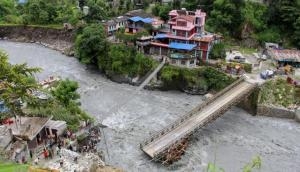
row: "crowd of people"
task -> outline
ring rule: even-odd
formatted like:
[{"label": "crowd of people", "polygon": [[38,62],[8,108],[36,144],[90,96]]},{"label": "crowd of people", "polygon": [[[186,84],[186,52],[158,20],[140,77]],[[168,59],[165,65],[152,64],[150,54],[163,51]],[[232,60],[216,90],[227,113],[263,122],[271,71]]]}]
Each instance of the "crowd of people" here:
[{"label": "crowd of people", "polygon": [[[62,148],[67,149],[74,152],[82,153],[91,152],[95,152],[97,151],[96,146],[97,144],[100,140],[100,133],[98,129],[99,128],[94,127],[89,129],[86,137],[84,137],[84,141],[80,143],[77,139],[77,135],[68,130],[60,137],[55,137],[48,136],[44,141],[44,147],[42,153],[37,156],[34,160],[34,165],[39,165],[41,159],[48,160],[59,157],[59,163],[62,168],[64,164],[64,159],[62,155]],[[77,163],[78,159],[76,155],[74,158],[74,163]]]}]

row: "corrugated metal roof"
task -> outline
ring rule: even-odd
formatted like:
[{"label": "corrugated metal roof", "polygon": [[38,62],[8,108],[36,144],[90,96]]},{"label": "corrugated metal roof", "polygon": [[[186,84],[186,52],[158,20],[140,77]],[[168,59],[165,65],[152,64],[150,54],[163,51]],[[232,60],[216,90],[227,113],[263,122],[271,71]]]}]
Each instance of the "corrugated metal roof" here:
[{"label": "corrugated metal roof", "polygon": [[187,50],[191,50],[197,46],[196,44],[192,44],[178,43],[172,42],[169,44],[169,48],[176,49]]},{"label": "corrugated metal roof", "polygon": [[141,21],[145,23],[150,23],[154,20],[151,18],[143,18],[139,16],[135,16],[128,19],[135,22]]},{"label": "corrugated metal roof", "polygon": [[272,57],[273,58],[278,61],[287,61],[300,62],[300,52],[299,50],[295,50],[281,49],[283,50],[277,49],[270,49],[268,52]]},{"label": "corrugated metal roof", "polygon": [[143,21],[145,23],[152,23],[153,19],[151,18],[144,18]]}]

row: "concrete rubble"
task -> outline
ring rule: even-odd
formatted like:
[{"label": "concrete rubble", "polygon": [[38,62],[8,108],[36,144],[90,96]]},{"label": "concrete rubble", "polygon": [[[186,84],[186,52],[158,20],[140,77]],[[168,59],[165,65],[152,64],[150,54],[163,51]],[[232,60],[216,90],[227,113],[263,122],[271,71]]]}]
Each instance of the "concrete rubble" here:
[{"label": "concrete rubble", "polygon": [[[105,163],[101,160],[99,156],[93,153],[80,154],[67,149],[63,149],[65,148],[61,149],[61,157],[57,156],[54,158],[44,163],[43,166],[47,167],[51,169],[56,169],[65,172],[72,172],[76,171],[77,172],[82,172],[89,171],[92,165],[95,164],[99,167],[101,167],[105,166]],[[61,168],[60,163],[62,159],[63,161],[63,165]],[[74,161],[76,157],[78,158],[76,163],[75,161]]]}]

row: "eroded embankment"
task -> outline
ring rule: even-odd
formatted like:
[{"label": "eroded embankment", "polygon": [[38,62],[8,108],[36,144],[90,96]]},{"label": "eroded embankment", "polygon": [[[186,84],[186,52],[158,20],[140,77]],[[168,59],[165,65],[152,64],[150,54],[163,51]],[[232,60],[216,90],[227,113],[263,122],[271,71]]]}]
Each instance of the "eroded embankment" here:
[{"label": "eroded embankment", "polygon": [[73,49],[74,39],[74,35],[75,37],[74,31],[70,30],[62,29],[58,29],[45,27],[25,26],[0,26],[0,39],[15,41],[20,42],[28,42],[40,44],[44,46],[61,52],[64,54],[69,55],[73,55],[74,53]]}]

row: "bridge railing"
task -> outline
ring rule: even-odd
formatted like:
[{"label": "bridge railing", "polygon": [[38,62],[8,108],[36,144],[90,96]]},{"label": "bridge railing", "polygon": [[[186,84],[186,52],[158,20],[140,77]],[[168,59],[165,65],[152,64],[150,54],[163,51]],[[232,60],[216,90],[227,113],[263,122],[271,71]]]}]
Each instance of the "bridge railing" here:
[{"label": "bridge railing", "polygon": [[172,123],[168,125],[162,129],[154,133],[152,133],[148,139],[144,140],[144,142],[139,145],[142,147],[143,147],[154,141],[158,138],[166,134],[172,130],[177,127],[185,121],[191,117],[197,112],[199,111],[225,93],[237,85],[244,81],[244,78],[242,77],[237,80],[219,92],[212,97],[205,101],[199,105],[198,105],[190,111],[176,120]]},{"label": "bridge railing", "polygon": [[159,150],[154,156],[156,156],[161,153],[165,151],[169,146],[175,144],[181,139],[186,137],[192,133],[197,129],[204,126],[208,123],[222,115],[227,109],[234,105],[238,102],[240,101],[240,99],[244,98],[244,97],[249,95],[255,87],[255,85],[253,85],[243,92],[245,94],[241,94],[234,99],[233,99],[227,103],[227,104],[217,111],[216,111],[213,113],[201,123],[193,127],[192,127],[183,134],[176,139],[172,142],[171,143],[166,145]]}]

